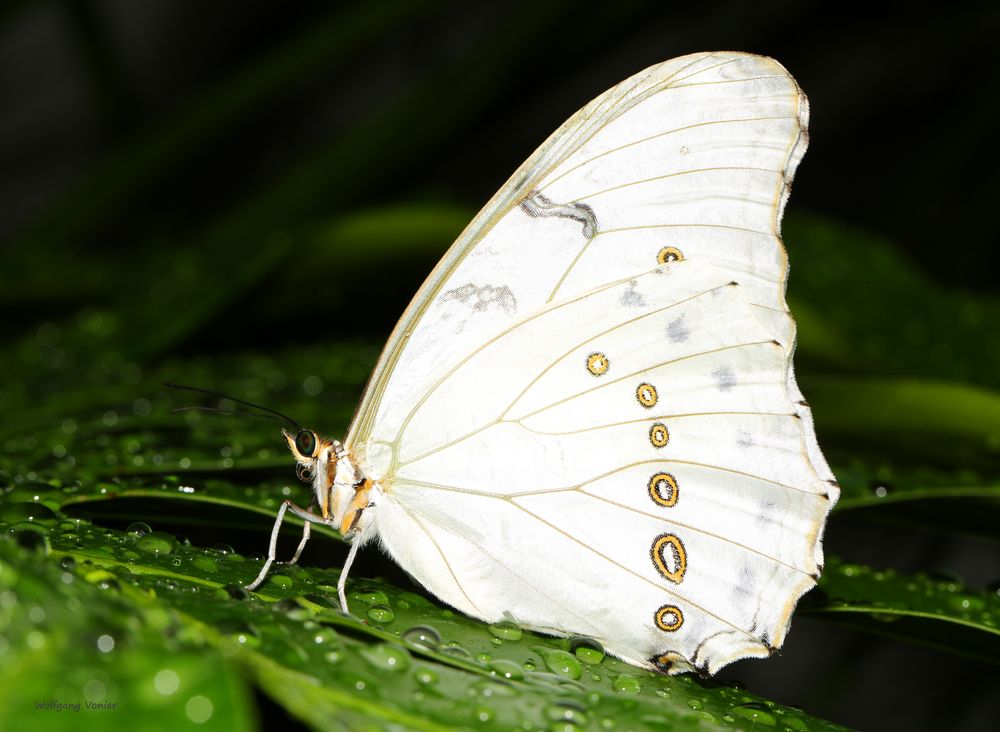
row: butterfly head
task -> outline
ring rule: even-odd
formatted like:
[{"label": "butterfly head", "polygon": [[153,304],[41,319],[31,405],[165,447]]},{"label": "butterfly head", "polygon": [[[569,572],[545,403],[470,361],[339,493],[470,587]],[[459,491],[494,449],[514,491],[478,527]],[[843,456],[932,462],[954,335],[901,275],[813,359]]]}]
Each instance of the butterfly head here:
[{"label": "butterfly head", "polygon": [[300,479],[312,485],[316,503],[323,518],[330,519],[346,535],[358,527],[358,520],[367,504],[368,492],[366,482],[361,480],[352,460],[339,441],[326,438],[309,429],[299,429],[295,432],[282,429],[285,440],[296,461],[296,470]]},{"label": "butterfly head", "polygon": [[296,462],[296,472],[300,480],[313,485],[318,505],[322,510],[324,518],[328,517],[329,497],[335,475],[339,443],[321,436],[313,430],[301,428],[294,432],[283,428],[282,432],[288,446]]}]

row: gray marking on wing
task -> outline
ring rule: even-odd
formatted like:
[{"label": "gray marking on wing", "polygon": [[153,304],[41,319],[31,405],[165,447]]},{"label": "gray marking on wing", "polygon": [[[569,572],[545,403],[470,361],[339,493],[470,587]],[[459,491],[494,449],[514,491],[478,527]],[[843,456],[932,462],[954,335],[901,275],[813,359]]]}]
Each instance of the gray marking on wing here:
[{"label": "gray marking on wing", "polygon": [[637,291],[637,280],[632,280],[629,284],[627,290],[623,292],[620,298],[620,302],[623,306],[636,308],[645,307],[647,303],[642,294]]},{"label": "gray marking on wing", "polygon": [[766,528],[768,525],[777,523],[774,518],[773,515],[776,505],[773,501],[767,500],[762,503],[759,507],[760,511],[756,519],[755,524],[757,528],[762,529]]},{"label": "gray marking on wing", "polygon": [[723,392],[729,392],[737,383],[735,374],[729,366],[720,366],[712,372],[712,376],[716,379],[718,389]]},{"label": "gray marking on wing", "polygon": [[736,443],[740,448],[748,449],[754,446],[754,441],[750,432],[742,429],[737,431],[736,436],[737,438]]},{"label": "gray marking on wing", "polygon": [[748,564],[743,564],[740,568],[738,575],[737,584],[734,585],[731,592],[731,604],[737,608],[742,608],[750,604],[753,599],[753,594],[747,589],[753,585],[755,578],[753,572]]},{"label": "gray marking on wing", "polygon": [[464,304],[470,303],[474,311],[486,312],[491,306],[496,305],[508,315],[512,315],[516,312],[517,306],[516,299],[510,288],[505,285],[498,287],[487,285],[479,286],[469,283],[445,292],[441,296],[442,301],[454,300]]},{"label": "gray marking on wing", "polygon": [[588,239],[592,238],[597,230],[597,223],[595,213],[590,206],[580,203],[558,204],[540,193],[536,192],[521,202],[520,207],[529,217],[555,217],[566,218],[580,222],[583,226],[583,235]]},{"label": "gray marking on wing", "polygon": [[670,322],[667,328],[667,335],[670,341],[674,343],[681,343],[686,341],[689,337],[691,331],[684,324],[684,315]]}]

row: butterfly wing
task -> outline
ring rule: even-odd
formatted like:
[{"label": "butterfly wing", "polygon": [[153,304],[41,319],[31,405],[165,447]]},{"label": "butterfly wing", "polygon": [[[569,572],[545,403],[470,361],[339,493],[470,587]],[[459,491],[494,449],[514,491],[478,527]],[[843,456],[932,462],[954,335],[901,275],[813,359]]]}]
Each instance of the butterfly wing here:
[{"label": "butterfly wing", "polygon": [[790,180],[805,147],[806,100],[780,64],[755,55],[725,53],[692,55],[661,64],[626,80],[579,111],[522,166],[456,242],[407,309],[380,360],[345,441],[379,484],[377,531],[392,557],[434,593],[467,613],[492,621],[506,615],[541,631],[588,634],[628,661],[680,670],[696,667],[711,671],[739,657],[765,654],[781,643],[796,598],[813,584],[821,559],[820,533],[836,492],[790,368],[795,329],[783,300],[787,264],[777,231]]}]

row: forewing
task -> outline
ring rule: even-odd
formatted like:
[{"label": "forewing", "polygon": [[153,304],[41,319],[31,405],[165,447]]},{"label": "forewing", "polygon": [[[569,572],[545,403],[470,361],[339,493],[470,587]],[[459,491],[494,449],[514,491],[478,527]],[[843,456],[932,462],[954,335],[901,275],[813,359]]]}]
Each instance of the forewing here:
[{"label": "forewing", "polygon": [[787,264],[778,228],[792,175],[806,147],[807,101],[787,71],[770,59],[735,52],[691,55],[652,67],[618,85],[579,111],[530,157],[458,239],[407,308],[379,361],[345,442],[382,487],[377,520],[382,541],[404,568],[446,601],[476,616],[494,620],[507,612],[532,628],[594,635],[622,658],[677,670],[696,667],[711,671],[738,657],[764,654],[781,643],[795,601],[813,582],[822,560],[820,533],[838,489],[815,441],[810,416],[790,369],[795,330],[783,298]]}]

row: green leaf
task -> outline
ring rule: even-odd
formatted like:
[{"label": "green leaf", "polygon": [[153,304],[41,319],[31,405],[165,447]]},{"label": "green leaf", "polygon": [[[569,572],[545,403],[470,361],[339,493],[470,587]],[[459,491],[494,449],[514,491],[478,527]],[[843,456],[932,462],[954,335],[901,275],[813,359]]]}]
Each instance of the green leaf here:
[{"label": "green leaf", "polygon": [[[697,729],[708,723],[746,730],[779,724],[795,730],[838,728],[731,686],[687,676],[671,677],[639,670],[605,655],[598,645],[583,639],[557,639],[526,632],[507,622],[490,627],[443,607],[423,596],[377,580],[353,579],[348,585],[352,616],[341,614],[336,598],[337,572],[293,566],[278,567],[258,593],[248,594],[238,586],[255,574],[259,564],[232,553],[206,550],[178,542],[173,536],[139,527],[127,534],[53,516],[36,506],[30,520],[0,523],[0,532],[13,529],[26,547],[25,533],[50,546],[51,557],[35,556],[63,592],[86,591],[77,612],[79,626],[103,628],[91,612],[93,597],[107,597],[123,618],[131,614],[140,619],[127,626],[158,640],[176,638],[178,643],[205,644],[221,669],[208,665],[183,691],[221,702],[220,690],[204,686],[228,679],[237,667],[248,673],[287,709],[321,729],[392,728],[434,730],[470,726],[487,729],[570,727],[601,728],[607,723],[642,728]],[[143,668],[127,667],[135,683],[114,685],[115,697],[123,708],[140,704],[135,699],[165,664],[192,674],[181,660],[142,653]],[[27,654],[32,630],[13,636],[0,629],[20,654]],[[45,613],[65,599],[39,598]],[[124,631],[114,630],[125,644]]]},{"label": "green leaf", "polygon": [[923,574],[905,575],[890,569],[879,570],[830,558],[819,582],[820,591],[807,597],[800,611],[825,617],[855,628],[1000,665],[1000,596],[996,592],[970,591],[954,580],[938,580]]},{"label": "green leaf", "polygon": [[825,445],[850,446],[854,452],[868,452],[914,459],[933,464],[956,464],[997,470],[1000,466],[1000,393],[964,384],[911,379],[851,377],[803,378],[803,389],[815,415],[817,431]]},{"label": "green leaf", "polygon": [[885,461],[876,466],[856,460],[848,464],[836,463],[834,470],[842,490],[841,497],[834,510],[838,512],[881,507],[919,501],[943,501],[966,498],[1000,499],[1000,481],[968,468],[945,470],[915,467],[901,468]]},{"label": "green leaf", "polygon": [[122,593],[123,582],[109,572],[67,554],[46,558],[49,533],[62,532],[46,517],[18,525],[4,524],[6,538],[0,542],[0,720],[6,729],[63,730],[78,725],[111,730],[150,730],[187,728],[195,722],[200,729],[234,731],[256,729],[256,716],[249,690],[235,668],[199,634],[182,625],[176,613],[138,592]]}]

